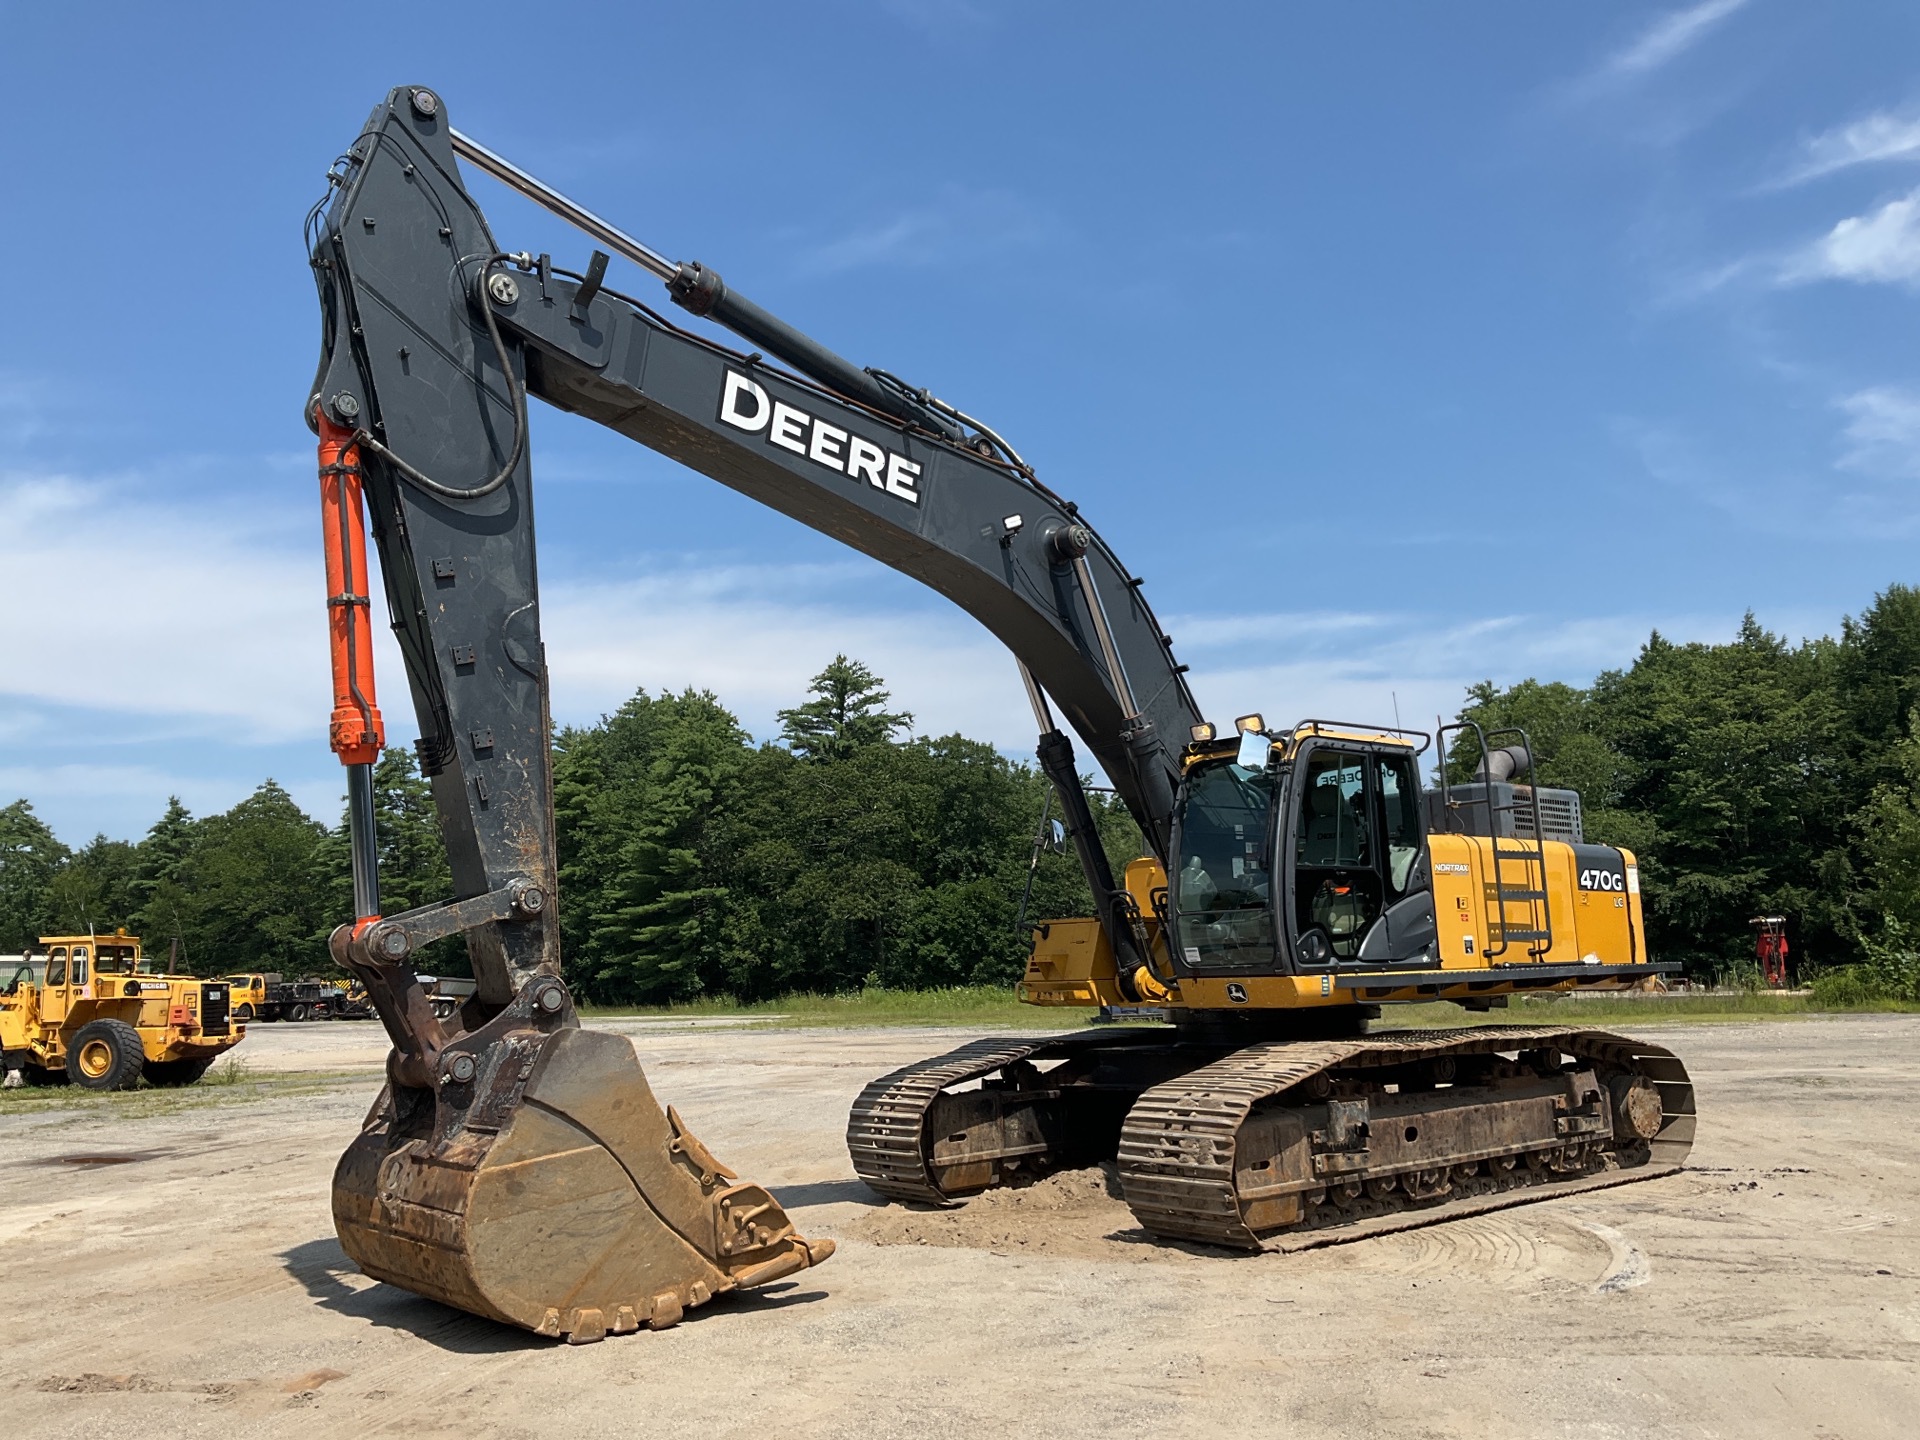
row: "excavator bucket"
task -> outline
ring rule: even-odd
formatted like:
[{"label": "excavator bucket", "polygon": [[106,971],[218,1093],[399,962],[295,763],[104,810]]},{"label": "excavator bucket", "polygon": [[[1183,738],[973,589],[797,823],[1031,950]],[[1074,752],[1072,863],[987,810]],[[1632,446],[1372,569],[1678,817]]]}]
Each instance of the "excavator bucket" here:
[{"label": "excavator bucket", "polygon": [[569,1004],[563,1016],[541,1017],[522,995],[505,1013],[440,1052],[438,1093],[388,1084],[335,1170],[332,1211],[346,1253],[368,1275],[458,1308],[574,1343],[676,1323],[686,1310],[728,1291],[761,1285],[826,1260],[834,1242],[804,1240],[766,1189],[741,1182],[689,1133],[677,1114],[658,1105],[627,1038],[578,1028]]}]

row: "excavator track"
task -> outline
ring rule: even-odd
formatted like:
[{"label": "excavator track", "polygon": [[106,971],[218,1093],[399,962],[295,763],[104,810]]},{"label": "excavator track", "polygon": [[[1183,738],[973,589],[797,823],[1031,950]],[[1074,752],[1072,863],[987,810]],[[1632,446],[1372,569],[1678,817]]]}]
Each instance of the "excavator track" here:
[{"label": "excavator track", "polygon": [[[1146,1091],[1129,1113],[1116,1157],[1126,1200],[1145,1229],[1159,1236],[1244,1249],[1296,1250],[1333,1244],[1567,1194],[1667,1175],[1679,1169],[1691,1147],[1695,1120],[1691,1085],[1681,1062],[1666,1049],[1603,1032],[1529,1027],[1482,1027],[1452,1031],[1384,1033],[1346,1042],[1272,1043],[1253,1046]],[[1479,1142],[1420,1168],[1360,1162],[1347,1169],[1315,1164],[1312,1184],[1260,1183],[1259,1172],[1275,1163],[1250,1132],[1261,1104],[1327,1085],[1330,1072],[1351,1075],[1510,1051],[1572,1055],[1578,1076],[1604,1070],[1613,1082],[1644,1078],[1660,1098],[1656,1133],[1618,1143],[1614,1125],[1568,1128],[1563,1144],[1541,1146],[1538,1133],[1500,1135],[1497,1125],[1474,1126]],[[1363,1145],[1313,1158],[1360,1158],[1370,1150]]]},{"label": "excavator track", "polygon": [[978,1041],[879,1077],[864,1088],[851,1109],[846,1141],[857,1175],[875,1192],[892,1199],[935,1205],[955,1205],[965,1198],[937,1179],[928,1127],[935,1102],[961,1085],[1008,1069],[1016,1064],[1065,1055],[1112,1037],[1093,1032],[1011,1041],[1001,1037]]},{"label": "excavator track", "polygon": [[[1663,1048],[1600,1031],[1500,1026],[1381,1034],[1348,1039],[1270,1041],[1234,1049],[1185,1046],[1157,1031],[1094,1032],[1021,1041],[984,1040],[883,1076],[864,1089],[849,1118],[849,1149],[859,1176],[883,1196],[949,1206],[988,1186],[1032,1180],[1068,1165],[1113,1159],[1128,1203],[1143,1229],[1169,1240],[1281,1252],[1312,1248],[1675,1172],[1691,1147],[1695,1121],[1692,1089],[1682,1062]],[[1118,1129],[1090,1136],[1087,1107],[1105,1093]]]}]

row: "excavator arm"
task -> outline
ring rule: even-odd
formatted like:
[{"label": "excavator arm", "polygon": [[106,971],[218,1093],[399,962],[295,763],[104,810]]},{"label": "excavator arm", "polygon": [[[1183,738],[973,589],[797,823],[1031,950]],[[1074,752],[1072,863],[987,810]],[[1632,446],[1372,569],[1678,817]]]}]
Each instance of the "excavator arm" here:
[{"label": "excavator arm", "polygon": [[[503,1005],[537,968],[558,972],[557,925],[521,902],[553,895],[545,678],[535,576],[526,396],[593,419],[924,582],[981,620],[1019,659],[1041,734],[1040,761],[1057,788],[1116,955],[1138,960],[1059,719],[1094,753],[1157,855],[1168,853],[1180,746],[1201,716],[1139,583],[1068,503],[1042,485],[998,436],[892,377],[857,369],[727,289],[710,268],[669,263],[452,129],[437,95],[403,86],[378,107],[341,165],[315,248],[327,344],[310,405],[318,427],[358,450],[393,617],[423,733],[417,748],[444,823],[459,905],[363,935],[362,947],[396,962],[435,934],[467,929],[482,1002]],[[762,348],[745,354],[675,327],[650,308],[606,290],[601,252],[583,275],[556,270],[547,258],[501,252],[458,170],[459,152],[662,274],[675,302],[742,332]]]},{"label": "excavator arm", "polygon": [[[375,109],[309,220],[309,249],[322,301],[323,353],[307,408],[320,445],[334,676],[333,746],[348,769],[357,917],[332,936],[334,956],[363,979],[394,1044],[387,1089],[335,1174],[335,1217],[345,1248],[367,1272],[473,1311],[574,1339],[664,1322],[721,1290],[758,1284],[825,1258],[832,1245],[804,1242],[763,1189],[741,1184],[651,1098],[625,1039],[580,1029],[559,965],[547,666],[541,638],[527,408],[529,395],[599,422],[926,583],[976,617],[1017,656],[1041,734],[1040,763],[1056,787],[1123,975],[1142,962],[1129,902],[1109,870],[1059,717],[1095,755],[1158,855],[1169,851],[1179,746],[1201,717],[1140,586],[1088,525],[989,428],[883,372],[859,370],[729,289],[710,268],[669,262],[454,130],[433,91],[402,86]],[[374,693],[365,527],[369,523],[421,733],[415,749],[433,792],[455,887],[452,900],[391,916],[380,911],[372,819],[372,766],[386,737]],[[606,285],[604,251],[578,273],[500,247],[460,175],[461,154],[661,277],[673,302],[731,329],[756,348],[745,353],[690,333]],[[478,988],[454,1023],[437,1020],[410,964],[421,945],[464,934]]]}]

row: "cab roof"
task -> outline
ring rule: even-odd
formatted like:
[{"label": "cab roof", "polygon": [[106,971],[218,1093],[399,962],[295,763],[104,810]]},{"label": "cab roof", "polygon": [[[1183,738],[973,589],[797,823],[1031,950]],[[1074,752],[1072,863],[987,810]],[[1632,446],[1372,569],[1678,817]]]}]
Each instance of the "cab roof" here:
[{"label": "cab roof", "polygon": [[[1306,719],[1289,729],[1263,731],[1283,756],[1290,754],[1307,741],[1317,739],[1339,740],[1424,753],[1432,742],[1428,733],[1400,728]],[[1201,762],[1230,757],[1238,751],[1239,737],[1235,734],[1188,744],[1181,755],[1183,770]]]}]

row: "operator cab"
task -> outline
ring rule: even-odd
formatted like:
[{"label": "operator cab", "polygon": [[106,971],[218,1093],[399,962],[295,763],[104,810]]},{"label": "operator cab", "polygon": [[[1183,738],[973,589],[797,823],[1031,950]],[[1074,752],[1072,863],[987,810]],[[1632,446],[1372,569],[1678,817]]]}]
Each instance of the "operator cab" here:
[{"label": "operator cab", "polygon": [[1438,964],[1417,762],[1424,745],[1402,734],[1373,733],[1306,722],[1269,743],[1255,728],[1228,746],[1195,744],[1180,789],[1174,837],[1177,865],[1170,889],[1177,967],[1188,973],[1277,974],[1355,963]]},{"label": "operator cab", "polygon": [[109,934],[95,934],[40,937],[38,943],[50,959],[60,962],[57,968],[65,978],[55,978],[51,983],[85,984],[89,957],[93,974],[102,975],[132,975],[141,960],[140,941],[121,929]]}]

